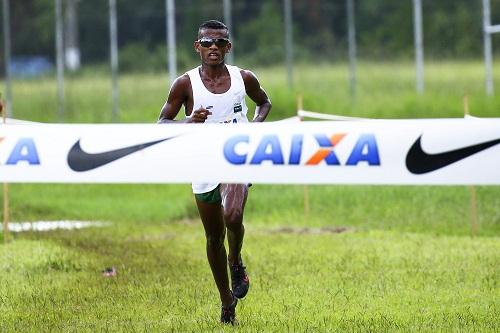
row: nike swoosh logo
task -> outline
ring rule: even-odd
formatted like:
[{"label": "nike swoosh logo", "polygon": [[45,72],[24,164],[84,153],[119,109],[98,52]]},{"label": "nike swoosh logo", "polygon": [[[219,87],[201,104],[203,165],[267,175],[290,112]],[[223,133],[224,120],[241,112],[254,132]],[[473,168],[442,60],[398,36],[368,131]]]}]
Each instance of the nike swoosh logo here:
[{"label": "nike swoosh logo", "polygon": [[173,137],[168,138],[126,147],[119,149],[98,153],[88,153],[82,150],[80,143],[80,139],[72,146],[68,153],[67,162],[70,168],[75,171],[80,172],[92,170],[107,164],[131,154],[151,146],[173,138]]},{"label": "nike swoosh logo", "polygon": [[414,174],[425,174],[442,168],[452,164],[470,156],[500,143],[500,139],[497,139],[469,146],[449,151],[433,154],[429,154],[423,151],[421,144],[421,135],[411,147],[408,152],[406,158],[406,166],[409,171]]}]

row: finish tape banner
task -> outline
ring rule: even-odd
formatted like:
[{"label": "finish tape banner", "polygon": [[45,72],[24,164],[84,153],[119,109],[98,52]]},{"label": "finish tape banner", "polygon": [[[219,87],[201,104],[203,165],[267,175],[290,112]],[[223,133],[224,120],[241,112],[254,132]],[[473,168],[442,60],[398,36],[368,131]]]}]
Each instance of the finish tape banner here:
[{"label": "finish tape banner", "polygon": [[488,119],[468,118],[464,119],[437,119],[403,120],[276,122],[241,124],[106,124],[99,125],[33,124],[0,125],[0,182],[71,183],[178,183],[201,182],[299,184],[357,184],[458,185],[473,184],[500,185],[500,118]]}]

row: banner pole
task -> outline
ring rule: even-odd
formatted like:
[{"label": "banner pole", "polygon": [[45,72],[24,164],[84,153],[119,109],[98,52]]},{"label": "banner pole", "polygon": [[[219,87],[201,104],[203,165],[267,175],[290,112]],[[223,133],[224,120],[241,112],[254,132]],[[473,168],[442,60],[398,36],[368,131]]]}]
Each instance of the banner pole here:
[{"label": "banner pole", "polygon": [[[304,213],[305,217],[308,217],[309,215],[310,206],[309,201],[309,193],[308,186],[307,184],[303,186],[304,208]],[[299,93],[297,96],[297,114],[301,120],[299,121],[303,121],[303,117],[300,116],[299,113],[300,110],[303,110],[303,102],[302,95]]]},{"label": "banner pole", "polygon": [[[471,235],[472,237],[476,237],[478,229],[477,203],[476,194],[476,189],[474,185],[470,185],[469,187],[470,201],[470,206],[471,228]],[[464,116],[470,115],[469,110],[469,101],[468,96],[469,95],[465,94],[463,99],[464,109]]]},{"label": "banner pole", "polygon": [[475,186],[469,186],[470,197],[471,217],[471,232],[473,238],[477,235],[478,227],[477,207],[476,190]]},{"label": "banner pole", "polygon": [[[9,228],[8,224],[9,220],[9,200],[8,183],[4,182],[3,185],[3,240],[6,244],[9,240]],[[6,111],[8,110],[4,110],[4,105],[1,94],[0,95],[0,112],[2,115],[2,121],[5,126],[6,123]]]}]

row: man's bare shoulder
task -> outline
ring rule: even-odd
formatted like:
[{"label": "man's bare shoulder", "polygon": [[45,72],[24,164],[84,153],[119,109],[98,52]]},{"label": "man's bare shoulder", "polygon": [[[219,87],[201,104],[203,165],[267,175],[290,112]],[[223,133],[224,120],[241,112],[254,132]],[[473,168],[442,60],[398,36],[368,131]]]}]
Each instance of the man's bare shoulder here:
[{"label": "man's bare shoulder", "polygon": [[240,67],[240,72],[244,80],[249,80],[256,79],[256,75],[251,71],[247,69],[241,69]]},{"label": "man's bare shoulder", "polygon": [[189,77],[187,73],[180,76],[174,80],[170,89],[169,96],[169,100],[171,101],[175,100],[179,100],[183,102],[188,99],[191,95],[191,82]]},{"label": "man's bare shoulder", "polygon": [[240,69],[240,72],[243,79],[244,83],[247,88],[257,86],[255,85],[260,85],[258,80],[256,76],[252,71],[245,69]]},{"label": "man's bare shoulder", "polygon": [[242,76],[247,92],[260,89],[260,84],[258,79],[255,74],[251,71],[246,69],[240,69],[240,72]]},{"label": "man's bare shoulder", "polygon": [[182,90],[189,89],[191,86],[191,82],[188,74],[186,73],[180,76],[175,79],[172,85],[172,89],[177,89]]}]

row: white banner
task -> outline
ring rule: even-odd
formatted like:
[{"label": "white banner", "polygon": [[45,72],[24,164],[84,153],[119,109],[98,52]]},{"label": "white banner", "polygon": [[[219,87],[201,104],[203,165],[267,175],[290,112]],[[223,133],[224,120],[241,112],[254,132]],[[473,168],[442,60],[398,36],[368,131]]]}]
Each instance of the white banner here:
[{"label": "white banner", "polygon": [[116,183],[161,183],[218,182],[294,184],[435,184],[448,185],[471,184],[500,185],[500,119],[471,119],[380,120],[368,121],[274,122],[251,124],[116,124],[94,125],[42,124],[0,125],[0,181],[7,182]]}]

